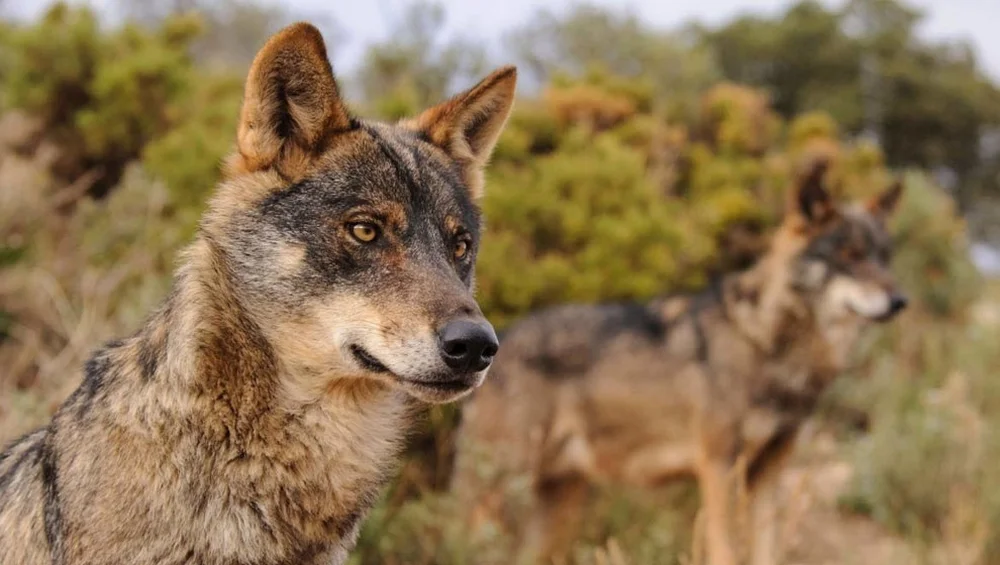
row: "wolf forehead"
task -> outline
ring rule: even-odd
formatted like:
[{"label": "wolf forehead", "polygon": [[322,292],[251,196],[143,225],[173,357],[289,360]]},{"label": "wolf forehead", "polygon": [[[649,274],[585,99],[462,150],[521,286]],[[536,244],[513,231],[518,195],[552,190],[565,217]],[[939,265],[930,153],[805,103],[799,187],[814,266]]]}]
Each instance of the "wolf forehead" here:
[{"label": "wolf forehead", "polygon": [[354,129],[345,133],[329,152],[318,160],[314,172],[292,185],[276,192],[261,201],[257,207],[261,218],[291,235],[305,236],[331,219],[355,212],[387,225],[405,235],[441,231],[443,236],[459,230],[476,236],[480,228],[480,212],[463,180],[458,164],[418,133],[396,126],[358,121]]},{"label": "wolf forehead", "polygon": [[838,216],[826,229],[819,232],[812,238],[803,255],[807,258],[826,259],[849,259],[873,256],[880,261],[889,262],[892,250],[892,239],[884,221],[876,217],[862,206],[857,204],[843,207]]}]

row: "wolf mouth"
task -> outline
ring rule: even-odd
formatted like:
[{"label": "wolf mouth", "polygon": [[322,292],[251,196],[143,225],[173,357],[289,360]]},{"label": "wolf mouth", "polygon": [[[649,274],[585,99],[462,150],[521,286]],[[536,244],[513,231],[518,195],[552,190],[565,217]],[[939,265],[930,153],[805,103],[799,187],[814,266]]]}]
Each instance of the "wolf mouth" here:
[{"label": "wolf mouth", "polygon": [[452,393],[457,392],[462,392],[471,389],[472,385],[461,380],[443,381],[428,381],[408,380],[407,383],[411,385],[440,392]]},{"label": "wolf mouth", "polygon": [[351,345],[350,350],[352,354],[362,367],[369,371],[377,373],[390,373],[391,371],[383,364],[359,345]]},{"label": "wolf mouth", "polygon": [[890,321],[898,313],[891,310],[889,310],[884,313],[874,316],[866,315],[862,313],[857,309],[852,306],[848,305],[850,312],[863,319],[872,322],[881,324]]},{"label": "wolf mouth", "polygon": [[888,311],[880,315],[871,318],[874,322],[879,323],[883,323],[887,322],[891,320],[895,317],[898,312],[893,311],[889,309]]},{"label": "wolf mouth", "polygon": [[403,378],[395,374],[387,367],[362,347],[356,344],[350,346],[350,351],[358,363],[369,372],[394,375],[398,379],[402,381],[409,386],[441,393],[460,393],[473,388],[474,385],[467,382],[463,378],[444,380],[419,380]]}]

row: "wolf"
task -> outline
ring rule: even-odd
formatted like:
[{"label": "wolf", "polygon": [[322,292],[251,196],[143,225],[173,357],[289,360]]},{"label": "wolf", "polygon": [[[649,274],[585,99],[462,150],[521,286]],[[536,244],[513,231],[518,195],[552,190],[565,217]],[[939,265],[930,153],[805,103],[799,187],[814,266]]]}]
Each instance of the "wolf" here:
[{"label": "wolf", "polygon": [[[852,347],[865,327],[891,319],[908,305],[890,272],[891,241],[885,225],[901,196],[903,185],[897,181],[869,202],[835,203],[825,185],[827,162],[819,161],[793,184],[785,216],[759,259],[744,270],[723,275],[700,294],[663,297],[644,303],[557,306],[527,317],[502,334],[503,348],[494,362],[489,382],[467,399],[462,409],[456,464],[451,487],[461,506],[470,510],[470,524],[497,520],[522,538],[524,563],[563,561],[573,540],[590,485],[610,482],[650,487],[683,475],[695,476],[700,489],[708,563],[730,565],[748,554],[755,565],[775,563],[773,486],[798,429],[814,411],[819,395],[847,364]],[[750,502],[751,541],[741,545],[736,537],[734,497],[745,489]],[[528,491],[529,516],[511,516],[516,505],[510,492]]]},{"label": "wolf", "polygon": [[497,337],[472,296],[474,265],[480,238],[483,169],[511,110],[516,86],[516,68],[502,67],[469,90],[414,117],[392,124],[354,118],[339,93],[321,34],[309,23],[296,23],[273,35],[257,54],[247,78],[234,149],[193,242],[180,259],[169,296],[134,335],[102,346],[86,363],[84,381],[61,406],[47,426],[16,441],[0,456],[0,563],[7,565],[194,565],[342,564],[355,542],[360,523],[390,476],[416,406],[456,400],[481,384],[498,348]]}]

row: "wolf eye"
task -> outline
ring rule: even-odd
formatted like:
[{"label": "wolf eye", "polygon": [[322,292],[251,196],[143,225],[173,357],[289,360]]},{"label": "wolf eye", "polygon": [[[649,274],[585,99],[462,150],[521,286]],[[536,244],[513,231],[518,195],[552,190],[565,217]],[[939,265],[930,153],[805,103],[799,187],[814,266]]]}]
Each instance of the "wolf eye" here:
[{"label": "wolf eye", "polygon": [[467,255],[468,251],[469,244],[467,240],[462,239],[455,242],[454,253],[455,258],[461,260]]},{"label": "wolf eye", "polygon": [[365,243],[369,243],[373,241],[377,238],[379,233],[378,229],[374,224],[363,222],[357,222],[349,225],[350,232],[353,237],[360,242]]},{"label": "wolf eye", "polygon": [[863,260],[866,256],[866,252],[863,250],[856,247],[852,247],[842,251],[842,254],[846,260],[851,261],[859,261]]}]

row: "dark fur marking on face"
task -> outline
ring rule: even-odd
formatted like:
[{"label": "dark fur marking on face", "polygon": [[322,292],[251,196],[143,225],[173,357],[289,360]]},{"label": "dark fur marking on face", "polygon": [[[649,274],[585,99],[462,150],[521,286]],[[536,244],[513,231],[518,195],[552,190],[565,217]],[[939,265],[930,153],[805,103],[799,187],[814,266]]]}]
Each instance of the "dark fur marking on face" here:
[{"label": "dark fur marking on face", "polygon": [[[428,161],[427,153],[420,150],[419,144],[413,144],[409,147],[411,155],[415,162],[422,182],[424,179],[425,175],[430,175],[434,180],[439,181],[444,185],[448,186],[464,195],[468,194],[469,190],[462,179],[462,175],[457,166],[453,163],[448,167],[442,167]],[[423,138],[417,137],[418,141],[433,151],[438,151],[430,142]]]},{"label": "dark fur marking on face", "polygon": [[884,267],[890,264],[892,252],[890,239],[883,226],[872,218],[854,213],[844,213],[837,222],[811,240],[801,256],[803,260],[819,262],[827,266],[830,272],[852,275],[857,267],[865,261],[872,260]]},{"label": "dark fur marking on face", "polygon": [[64,560],[62,542],[62,520],[59,487],[58,463],[55,450],[50,444],[55,430],[51,430],[46,436],[40,446],[41,477],[43,489],[43,520],[46,539],[51,551],[53,565],[60,565]]},{"label": "dark fur marking on face", "polygon": [[363,129],[375,142],[381,152],[393,165],[398,175],[404,182],[412,195],[417,194],[421,185],[417,182],[412,172],[395,150],[374,128],[368,127]]},{"label": "dark fur marking on face", "polygon": [[[431,184],[427,181],[437,181],[436,185],[449,187],[454,194],[467,195],[469,191],[461,179],[461,175],[453,162],[445,168],[436,163],[429,162],[428,152],[440,151],[423,137],[406,132],[401,139],[405,140],[401,148],[397,148],[374,127],[369,127],[364,130],[370,135],[379,147],[384,156],[391,162],[411,192],[411,197],[418,196],[421,187],[427,187]],[[413,167],[409,167],[399,152],[403,148],[413,161]],[[433,177],[428,180],[427,176]]]},{"label": "dark fur marking on face", "polygon": [[[303,291],[322,295],[335,285],[340,287],[361,286],[368,292],[394,293],[409,272],[437,272],[446,277],[455,271],[466,287],[470,286],[475,248],[473,244],[468,260],[456,263],[453,258],[453,230],[447,220],[451,217],[475,239],[479,232],[479,212],[464,188],[457,184],[458,174],[434,158],[436,147],[424,147],[416,135],[403,131],[384,131],[375,126],[363,125],[358,143],[367,150],[359,156],[347,155],[343,164],[335,171],[322,172],[268,197],[259,203],[254,214],[242,221],[239,238],[244,256],[237,259],[250,265],[268,260],[276,242],[301,245],[305,251],[303,267],[298,273],[284,273]],[[387,223],[385,237],[367,246],[359,246],[346,235],[345,224],[353,210],[368,212]],[[385,216],[389,205],[405,218],[395,227]],[[380,274],[389,262],[396,267],[399,277],[385,277]],[[245,282],[256,287],[254,278],[248,277]],[[367,179],[361,184],[352,184],[355,178]]]},{"label": "dark fur marking on face", "polygon": [[358,362],[368,370],[375,373],[390,373],[390,370],[367,351],[357,344],[353,344],[349,348],[352,354]]},{"label": "dark fur marking on face", "polygon": [[[425,207],[435,210],[441,210],[440,202],[432,203],[429,199],[440,200],[440,196],[435,199],[432,187],[443,187],[449,191],[455,202],[464,203],[455,210],[462,218],[460,223],[473,237],[468,261],[459,262],[456,266],[460,277],[466,285],[471,285],[472,263],[475,254],[480,222],[479,212],[469,201],[468,196],[469,192],[462,181],[460,173],[452,167],[441,167],[429,161],[428,151],[438,151],[429,144],[423,152],[419,144],[427,144],[411,134],[404,134],[403,143],[398,143],[403,147],[396,147],[392,140],[386,139],[376,128],[370,127],[365,130],[375,141],[383,155],[390,161],[409,192],[411,200],[417,209],[417,214]],[[450,250],[451,239],[455,236],[443,225],[437,223],[432,227],[440,231],[446,250]],[[414,164],[409,166],[399,151],[405,151]]]}]

